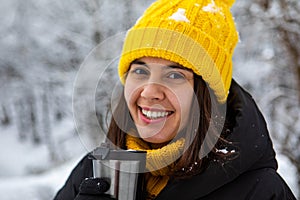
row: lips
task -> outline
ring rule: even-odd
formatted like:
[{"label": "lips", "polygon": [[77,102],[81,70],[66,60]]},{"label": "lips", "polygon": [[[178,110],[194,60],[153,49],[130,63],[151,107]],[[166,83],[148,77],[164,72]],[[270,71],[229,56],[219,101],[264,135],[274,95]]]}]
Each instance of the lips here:
[{"label": "lips", "polygon": [[143,117],[149,120],[156,120],[163,119],[167,117],[173,113],[173,111],[169,111],[157,109],[153,109],[145,108],[140,107],[140,110]]}]

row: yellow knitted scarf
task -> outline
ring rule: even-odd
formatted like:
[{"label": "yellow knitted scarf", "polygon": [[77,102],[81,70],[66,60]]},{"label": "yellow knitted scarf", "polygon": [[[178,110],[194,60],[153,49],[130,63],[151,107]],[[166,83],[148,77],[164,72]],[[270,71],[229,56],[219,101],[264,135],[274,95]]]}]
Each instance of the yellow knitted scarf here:
[{"label": "yellow knitted scarf", "polygon": [[185,140],[182,138],[173,143],[167,145],[161,148],[153,149],[150,144],[137,137],[132,136],[127,134],[126,140],[126,144],[128,149],[138,150],[142,150],[147,151],[146,162],[146,169],[151,173],[146,176],[146,189],[148,194],[146,199],[152,199],[156,197],[162,190],[166,186],[169,179],[168,175],[174,166],[174,162],[182,155]]}]

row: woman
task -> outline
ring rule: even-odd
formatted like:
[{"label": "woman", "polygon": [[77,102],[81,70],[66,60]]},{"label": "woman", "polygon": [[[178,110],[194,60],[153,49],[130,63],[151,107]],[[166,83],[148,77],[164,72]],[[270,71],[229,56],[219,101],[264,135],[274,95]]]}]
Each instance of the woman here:
[{"label": "woman", "polygon": [[[108,140],[121,149],[147,150],[146,168],[147,172],[143,173],[144,181],[141,187],[142,199],[286,199],[295,199],[289,188],[281,177],[276,173],[277,165],[275,155],[265,122],[252,97],[237,84],[232,78],[232,55],[238,40],[238,36],[230,10],[234,1],[226,0],[172,0],[160,0],[151,5],[133,27],[129,30],[125,39],[119,66],[119,74],[121,81],[124,85],[124,91],[114,111],[108,133]],[[54,199],[111,199],[97,190],[97,179],[92,179],[92,162],[86,156],[72,172],[64,187],[58,193]]]}]

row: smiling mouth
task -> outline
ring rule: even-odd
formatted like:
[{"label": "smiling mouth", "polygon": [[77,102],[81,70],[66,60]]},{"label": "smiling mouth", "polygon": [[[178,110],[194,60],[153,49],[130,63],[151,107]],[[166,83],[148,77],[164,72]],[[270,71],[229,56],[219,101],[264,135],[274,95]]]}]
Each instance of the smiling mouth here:
[{"label": "smiling mouth", "polygon": [[152,110],[140,108],[141,110],[141,112],[143,115],[144,116],[151,120],[153,120],[167,117],[173,113],[172,111],[162,111]]}]

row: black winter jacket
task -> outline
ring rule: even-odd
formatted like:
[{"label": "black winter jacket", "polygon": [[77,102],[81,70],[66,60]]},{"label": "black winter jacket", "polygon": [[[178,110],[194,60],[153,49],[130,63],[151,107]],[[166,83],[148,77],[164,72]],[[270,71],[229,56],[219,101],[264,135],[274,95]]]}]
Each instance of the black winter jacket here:
[{"label": "black winter jacket", "polygon": [[[228,101],[228,107],[235,116],[236,124],[231,134],[229,135],[228,140],[235,143],[239,150],[239,156],[235,159],[223,165],[212,161],[204,172],[189,179],[177,180],[171,180],[157,197],[156,200],[178,199],[191,200],[226,200],[230,199],[235,200],[292,200],[296,199],[287,185],[277,172],[277,163],[275,158],[275,154],[266,125],[265,121],[262,115],[251,96],[245,91],[233,80],[231,86]],[[92,177],[92,162],[85,156],[74,169],[63,188],[56,195],[55,200],[73,200],[78,193],[80,183],[87,177]]]}]

